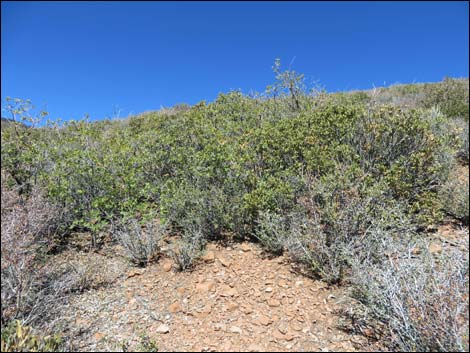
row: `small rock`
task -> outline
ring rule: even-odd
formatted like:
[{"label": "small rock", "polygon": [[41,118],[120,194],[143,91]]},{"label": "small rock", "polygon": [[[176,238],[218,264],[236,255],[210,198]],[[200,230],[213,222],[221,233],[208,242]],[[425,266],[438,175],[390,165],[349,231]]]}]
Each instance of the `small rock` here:
[{"label": "small rock", "polygon": [[288,341],[292,341],[294,337],[295,336],[289,335],[291,334],[286,334],[284,337],[285,340]]},{"label": "small rock", "polygon": [[429,247],[429,252],[432,254],[437,254],[441,253],[443,248],[441,244],[435,243],[431,243],[431,245]]},{"label": "small rock", "polygon": [[212,308],[210,304],[208,304],[202,308],[201,312],[206,314],[210,314],[212,310]]},{"label": "small rock", "polygon": [[262,325],[266,326],[270,324],[271,322],[270,318],[264,315],[261,315],[258,320],[258,322]]},{"label": "small rock", "polygon": [[179,287],[178,289],[177,287],[177,292],[181,295],[183,295],[185,293],[185,289],[183,287]]},{"label": "small rock", "polygon": [[157,333],[164,334],[169,333],[170,328],[169,327],[168,325],[164,324],[161,325],[157,328],[155,332]]},{"label": "small rock", "polygon": [[269,293],[273,291],[272,287],[267,287],[265,290],[265,292]]},{"label": "small rock", "polygon": [[218,258],[221,263],[224,267],[230,267],[231,263],[231,260],[228,258],[222,255],[219,255]]},{"label": "small rock", "polygon": [[105,336],[104,333],[100,332],[98,332],[94,334],[94,338],[98,341],[100,341]]},{"label": "small rock", "polygon": [[275,299],[271,299],[267,301],[267,304],[271,307],[279,307],[281,303],[280,302],[279,300]]},{"label": "small rock", "polygon": [[168,262],[166,263],[164,263],[163,265],[163,269],[166,273],[167,272],[171,271],[172,267],[172,264]]},{"label": "small rock", "polygon": [[278,327],[279,332],[283,333],[281,334],[286,334],[288,330],[288,328],[286,324],[285,323],[281,323]]},{"label": "small rock", "polygon": [[227,341],[226,341],[221,345],[220,350],[221,351],[232,351],[232,346],[231,342]]},{"label": "small rock", "polygon": [[244,243],[242,244],[241,244],[240,248],[243,252],[247,252],[251,251],[251,247],[248,244]]},{"label": "small rock", "polygon": [[215,261],[215,255],[213,251],[207,251],[201,258],[204,262],[209,263],[211,263]]},{"label": "small rock", "polygon": [[220,295],[223,297],[235,296],[239,293],[235,289],[228,286],[223,286],[220,292]]},{"label": "small rock", "polygon": [[253,311],[252,306],[248,304],[244,304],[243,306],[242,304],[241,311],[245,314],[251,314]]},{"label": "small rock", "polygon": [[127,278],[131,278],[136,276],[141,275],[144,273],[145,269],[134,269],[130,270],[127,274]]},{"label": "small rock", "polygon": [[239,305],[236,303],[231,302],[231,303],[228,304],[228,310],[232,312],[236,310],[237,308],[238,310]]},{"label": "small rock", "polygon": [[207,280],[207,281],[200,283],[199,282],[196,286],[196,291],[200,292],[201,293],[206,293],[210,291],[213,291],[215,287],[215,282],[212,280]]},{"label": "small rock", "polygon": [[278,330],[274,330],[274,332],[272,334],[273,337],[277,339],[284,339],[285,337],[285,335],[279,331]]},{"label": "small rock", "polygon": [[173,303],[168,307],[168,311],[172,313],[174,313],[182,311],[182,308],[179,302],[175,302]]},{"label": "small rock", "polygon": [[242,334],[242,329],[240,327],[236,326],[233,326],[230,328],[230,332],[240,334]]}]

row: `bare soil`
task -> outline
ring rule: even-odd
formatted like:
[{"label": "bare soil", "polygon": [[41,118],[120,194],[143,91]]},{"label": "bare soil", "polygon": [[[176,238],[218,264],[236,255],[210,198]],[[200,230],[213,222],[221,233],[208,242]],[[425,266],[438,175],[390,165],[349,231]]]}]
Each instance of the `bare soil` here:
[{"label": "bare soil", "polygon": [[[286,257],[267,258],[256,244],[246,243],[236,244],[231,247],[223,247],[211,242],[201,260],[193,272],[176,272],[170,258],[164,258],[144,269],[125,267],[119,269],[125,275],[115,279],[113,284],[83,293],[73,297],[66,309],[64,322],[66,331],[75,348],[80,351],[92,351],[123,350],[123,343],[129,350],[138,349],[142,334],[156,341],[159,351],[348,351],[363,350],[368,340],[362,335],[351,335],[337,328],[339,319],[335,311],[341,306],[342,290],[336,287],[329,287],[323,282],[311,279],[299,273]],[[121,262],[116,262],[102,256],[103,271],[108,266],[126,266]]]}]

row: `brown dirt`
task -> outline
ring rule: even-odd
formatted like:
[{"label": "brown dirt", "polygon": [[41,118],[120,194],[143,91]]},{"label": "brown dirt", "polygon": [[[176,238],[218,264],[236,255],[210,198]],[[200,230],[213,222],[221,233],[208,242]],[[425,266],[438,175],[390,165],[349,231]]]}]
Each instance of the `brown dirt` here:
[{"label": "brown dirt", "polygon": [[[89,291],[72,298],[64,316],[65,331],[71,339],[76,350],[83,351],[121,350],[125,341],[130,350],[137,349],[143,334],[156,341],[159,351],[352,351],[365,348],[366,340],[363,336],[350,335],[337,328],[339,318],[334,312],[339,308],[342,295],[340,288],[328,287],[323,282],[310,279],[298,273],[285,257],[265,258],[260,248],[254,244],[244,243],[222,248],[214,244],[209,244],[205,255],[193,272],[174,272],[170,259],[166,258],[144,269],[131,269],[111,286]],[[103,267],[107,263],[103,256]]]},{"label": "brown dirt", "polygon": [[431,235],[431,243],[429,249],[431,253],[435,254],[439,254],[446,250],[450,248],[456,248],[464,252],[468,251],[468,241],[469,231],[468,227],[464,226],[457,222],[451,219],[448,219],[442,224],[438,226],[436,232]]}]

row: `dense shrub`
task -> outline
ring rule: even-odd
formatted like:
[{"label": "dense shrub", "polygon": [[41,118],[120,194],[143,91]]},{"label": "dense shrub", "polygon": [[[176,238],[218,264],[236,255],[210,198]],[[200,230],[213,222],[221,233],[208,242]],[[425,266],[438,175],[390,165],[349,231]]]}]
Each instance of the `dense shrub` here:
[{"label": "dense shrub", "polygon": [[458,148],[456,156],[459,160],[468,165],[469,163],[469,122],[462,119],[455,119],[454,122],[455,128],[458,135]]},{"label": "dense shrub", "polygon": [[468,121],[469,115],[469,83],[468,79],[463,79],[445,78],[442,82],[419,84],[399,84],[391,86],[387,88],[382,87],[367,91],[372,105],[390,104],[394,106],[412,108],[426,108],[439,107],[446,117],[451,118],[461,118]]},{"label": "dense shrub", "polygon": [[[437,101],[426,111],[423,102],[410,107],[398,106],[386,100],[382,102],[372,99],[364,92],[328,95],[318,90],[313,95],[304,84],[303,77],[292,71],[280,72],[280,62],[275,63],[276,82],[266,93],[250,97],[238,92],[223,93],[212,103],[201,102],[193,106],[146,113],[124,120],[95,122],[71,121],[61,124],[42,124],[40,129],[12,123],[2,129],[2,168],[18,186],[26,189],[35,184],[43,186],[51,202],[69,210],[72,228],[91,230],[94,246],[101,240],[97,236],[113,220],[123,217],[138,217],[158,211],[174,233],[196,224],[206,238],[217,239],[230,232],[246,235],[255,232],[259,212],[285,214],[295,210],[299,199],[305,190],[305,174],[320,178],[334,174],[339,166],[352,170],[370,185],[384,182],[392,197],[405,204],[408,213],[415,215],[416,221],[425,225],[439,220],[441,207],[436,195],[446,178],[447,157],[451,149],[451,131],[445,128],[447,113],[441,114],[432,110],[434,106],[445,107]],[[419,86],[399,86],[380,90],[376,97],[386,91],[393,95],[419,95],[446,87],[458,101],[463,87],[459,81],[446,81],[441,83]],[[29,120],[26,110],[19,101],[20,108],[10,107],[20,119]]]},{"label": "dense shrub", "polygon": [[446,77],[442,82],[433,85],[429,84],[424,86],[425,97],[423,100],[423,107],[439,106],[445,115],[452,118],[461,118],[468,121],[469,117],[469,83],[468,79],[455,79]]},{"label": "dense shrub", "polygon": [[443,186],[440,192],[441,201],[445,211],[450,215],[460,220],[468,225],[469,221],[469,188],[468,169],[456,167],[453,171],[452,176]]},{"label": "dense shrub", "polygon": [[407,110],[386,106],[375,109],[358,121],[350,141],[357,153],[357,160],[362,169],[386,181],[395,199],[408,201],[409,213],[415,213],[416,221],[422,224],[428,224],[440,219],[437,191],[439,187],[447,178],[450,165],[453,141],[446,125],[445,118],[438,112],[433,111]]},{"label": "dense shrub", "polygon": [[399,236],[413,230],[413,226],[406,214],[406,208],[389,197],[383,183],[361,189],[360,185],[343,178],[337,180],[332,176],[327,178],[308,180],[309,192],[302,198],[301,202],[307,212],[292,214],[289,232],[284,238],[284,247],[293,259],[307,265],[311,271],[329,283],[335,283],[344,280],[351,266],[351,259],[355,256],[365,256],[369,254],[376,254],[381,257],[374,242],[367,242],[371,232],[381,232],[387,230],[387,236]]}]

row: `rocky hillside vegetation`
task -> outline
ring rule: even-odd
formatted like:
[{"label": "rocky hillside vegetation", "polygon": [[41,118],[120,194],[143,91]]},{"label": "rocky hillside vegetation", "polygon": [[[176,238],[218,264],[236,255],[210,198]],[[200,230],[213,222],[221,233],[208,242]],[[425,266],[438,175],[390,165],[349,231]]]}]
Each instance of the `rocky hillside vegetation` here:
[{"label": "rocky hillside vegetation", "polygon": [[[468,351],[469,80],[447,78],[437,83],[400,85],[364,91],[328,93],[318,87],[305,87],[303,75],[281,69],[279,61],[274,64],[275,81],[265,92],[248,96],[238,91],[220,94],[214,102],[179,106],[117,120],[49,122],[46,111],[31,117],[29,100],[8,99],[8,122],[1,129],[1,299],[2,351],[41,350],[236,350],[334,350],[375,349],[409,351]],[[83,302],[95,305],[92,317],[122,312],[131,299],[140,312],[117,318],[113,329],[130,332],[129,319],[144,324],[136,341],[102,341],[116,336],[93,324],[89,317],[78,322],[72,318]],[[129,284],[135,294],[146,282],[132,283],[139,278],[151,282],[146,293],[138,297],[115,296]],[[151,294],[167,292],[176,305],[171,309],[161,306]],[[236,256],[219,247],[222,259],[210,259],[215,244],[239,250]],[[332,329],[315,333],[315,320]],[[278,255],[296,274],[276,264]],[[178,279],[193,286],[174,292],[183,285],[174,282]],[[176,329],[188,326],[188,330],[169,338]],[[451,227],[451,236],[442,236],[444,227]],[[195,319],[202,325],[200,331],[191,326]],[[257,261],[264,272],[249,266]],[[111,326],[112,316],[99,324]],[[128,277],[132,267],[140,275]],[[232,338],[224,344],[224,331]],[[188,289],[197,293],[185,298]],[[189,322],[184,313],[193,313]]]}]

